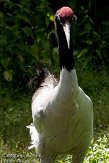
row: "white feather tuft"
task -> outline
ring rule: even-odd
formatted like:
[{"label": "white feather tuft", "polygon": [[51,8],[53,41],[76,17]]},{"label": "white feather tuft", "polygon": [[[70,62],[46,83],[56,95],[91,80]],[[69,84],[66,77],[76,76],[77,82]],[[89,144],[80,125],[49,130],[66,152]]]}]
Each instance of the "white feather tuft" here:
[{"label": "white feather tuft", "polygon": [[37,132],[33,123],[32,123],[28,126],[25,127],[29,128],[30,132],[31,140],[31,144],[28,148],[30,151],[32,148],[36,148],[37,149],[39,142],[39,137]]}]

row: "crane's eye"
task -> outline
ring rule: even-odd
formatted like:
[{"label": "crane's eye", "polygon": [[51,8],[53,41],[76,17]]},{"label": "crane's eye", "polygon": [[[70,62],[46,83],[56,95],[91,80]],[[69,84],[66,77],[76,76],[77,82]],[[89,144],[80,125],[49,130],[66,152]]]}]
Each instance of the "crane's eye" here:
[{"label": "crane's eye", "polygon": [[63,24],[65,23],[65,19],[62,17],[60,17],[60,23]]},{"label": "crane's eye", "polygon": [[55,18],[55,20],[60,21],[60,15],[59,17],[58,13],[56,13]]},{"label": "crane's eye", "polygon": [[65,23],[65,19],[62,17],[57,13],[56,12],[55,19],[56,20],[61,24],[64,24]]}]

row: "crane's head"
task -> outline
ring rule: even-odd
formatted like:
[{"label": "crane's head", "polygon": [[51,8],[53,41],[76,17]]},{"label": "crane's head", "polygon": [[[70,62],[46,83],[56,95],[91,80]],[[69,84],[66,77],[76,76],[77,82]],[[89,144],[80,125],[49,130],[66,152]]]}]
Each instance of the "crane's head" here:
[{"label": "crane's head", "polygon": [[73,19],[74,15],[73,10],[69,7],[63,7],[57,11],[56,14],[57,15],[59,19],[62,24],[66,22],[67,21],[71,21]]},{"label": "crane's head", "polygon": [[62,27],[64,31],[68,46],[69,49],[70,46],[70,30],[72,22],[72,20],[76,20],[77,19],[75,15],[74,14],[73,10],[69,7],[63,7],[57,11],[55,15],[55,20],[56,24],[60,24]]}]

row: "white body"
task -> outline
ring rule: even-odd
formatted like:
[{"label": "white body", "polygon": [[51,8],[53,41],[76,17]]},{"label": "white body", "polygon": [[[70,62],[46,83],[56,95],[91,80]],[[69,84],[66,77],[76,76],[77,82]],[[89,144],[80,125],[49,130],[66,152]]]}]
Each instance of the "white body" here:
[{"label": "white body", "polygon": [[[74,155],[75,161],[74,163],[78,163],[82,162],[82,161],[91,141],[93,133],[93,107],[91,99],[90,99],[78,85],[76,73],[76,70],[74,69],[70,72],[63,68],[60,74],[60,79],[59,83],[54,89],[52,85],[45,86],[43,90],[41,90],[39,94],[36,92],[33,97],[32,104],[32,108],[33,126],[29,125],[32,142],[32,144],[36,149],[36,150],[39,155],[51,155],[66,154],[70,154]],[[44,163],[47,162],[46,160]]]}]

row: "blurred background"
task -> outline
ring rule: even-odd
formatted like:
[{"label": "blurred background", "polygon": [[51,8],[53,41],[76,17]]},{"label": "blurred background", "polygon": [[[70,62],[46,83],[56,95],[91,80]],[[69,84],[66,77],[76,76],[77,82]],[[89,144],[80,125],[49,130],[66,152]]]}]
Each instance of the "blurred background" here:
[{"label": "blurred background", "polygon": [[[74,12],[77,17],[77,21],[74,25],[73,33],[74,53],[79,84],[90,97],[92,99],[94,106],[94,140],[86,157],[85,163],[91,162],[92,163],[109,163],[109,2],[106,0],[52,0],[0,0],[0,148],[1,162],[5,161],[5,162],[10,160],[14,162],[18,162],[18,158],[22,162],[36,162],[36,156],[34,155],[35,151],[28,151],[28,149],[30,138],[26,125],[28,125],[32,122],[31,113],[31,98],[38,84],[41,68],[46,67],[59,79],[59,63],[57,49],[57,44],[54,27],[54,15],[57,9],[67,5],[73,8]],[[63,158],[59,158],[58,162],[67,162],[72,158],[68,157]]]}]

